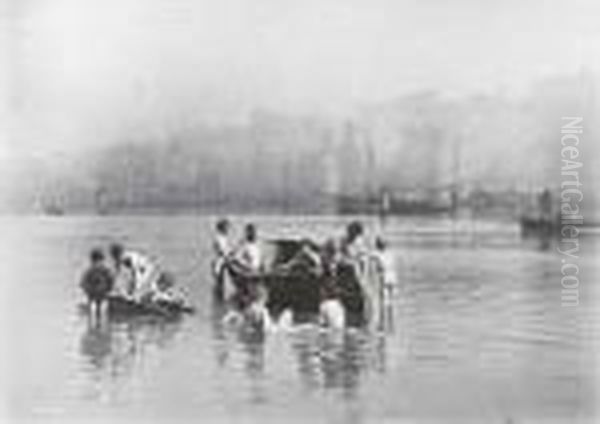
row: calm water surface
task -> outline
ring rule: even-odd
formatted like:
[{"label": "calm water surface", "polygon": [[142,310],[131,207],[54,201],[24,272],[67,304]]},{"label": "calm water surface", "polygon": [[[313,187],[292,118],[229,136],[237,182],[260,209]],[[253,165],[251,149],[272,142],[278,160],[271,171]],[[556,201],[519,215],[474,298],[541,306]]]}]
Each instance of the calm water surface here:
[{"label": "calm water surface", "polygon": [[[596,283],[600,237],[590,236],[581,238],[580,306],[573,308],[560,308],[560,260],[553,246],[545,251],[538,241],[521,242],[515,225],[402,219],[389,221],[383,230],[398,255],[402,290],[394,306],[394,326],[384,336],[355,331],[336,337],[309,326],[280,330],[263,338],[223,328],[211,302],[209,273],[211,217],[142,217],[0,218],[3,283],[2,348],[6,413],[16,421],[56,421],[97,419],[103,421],[283,422],[475,422],[506,423],[595,421],[596,350],[599,318],[594,306],[599,305]],[[137,320],[91,326],[76,305],[83,300],[77,284],[90,248],[116,239],[147,252],[175,274],[199,311],[175,324]],[[254,217],[265,238],[293,234],[325,236],[340,233],[345,221],[324,217]],[[382,231],[374,221],[365,220],[370,231]],[[233,218],[238,227],[250,218]]]}]

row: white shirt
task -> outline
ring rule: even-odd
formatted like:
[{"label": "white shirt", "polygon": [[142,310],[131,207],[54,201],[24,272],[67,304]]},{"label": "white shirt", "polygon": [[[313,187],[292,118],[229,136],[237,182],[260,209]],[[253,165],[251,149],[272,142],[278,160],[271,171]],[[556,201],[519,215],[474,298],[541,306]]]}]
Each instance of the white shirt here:
[{"label": "white shirt", "polygon": [[221,233],[217,233],[214,239],[213,246],[215,253],[218,257],[222,257],[227,256],[231,252],[231,248],[229,240],[227,236]]},{"label": "white shirt", "polygon": [[359,236],[351,243],[346,244],[346,249],[347,253],[351,258],[358,259],[362,258],[363,256],[367,254],[368,250],[366,243],[363,236]]},{"label": "white shirt", "polygon": [[116,274],[115,279],[115,283],[113,289],[113,293],[123,297],[130,297],[129,289],[132,285],[132,281],[134,281],[133,271],[125,267],[121,266]]},{"label": "white shirt", "polygon": [[127,251],[122,255],[122,260],[129,259],[132,265],[132,276],[135,280],[135,293],[140,294],[148,290],[152,289],[152,286],[158,276],[159,271],[158,266],[153,263],[147,256],[135,251]]},{"label": "white shirt", "polygon": [[259,271],[262,266],[262,255],[261,250],[257,242],[251,243],[247,242],[242,245],[239,255],[241,262],[253,271]]},{"label": "white shirt", "polygon": [[387,285],[396,285],[398,281],[396,271],[396,262],[395,257],[392,252],[385,250],[387,251],[378,251],[374,254],[374,258],[376,263],[376,270],[380,277],[383,283]]}]

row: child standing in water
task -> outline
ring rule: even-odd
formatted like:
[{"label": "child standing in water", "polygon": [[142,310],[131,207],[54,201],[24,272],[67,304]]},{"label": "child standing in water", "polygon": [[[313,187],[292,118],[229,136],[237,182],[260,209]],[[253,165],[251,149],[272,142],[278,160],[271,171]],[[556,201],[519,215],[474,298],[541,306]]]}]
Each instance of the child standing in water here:
[{"label": "child standing in water", "polygon": [[212,270],[215,282],[214,289],[213,289],[215,297],[220,300],[224,300],[226,267],[232,253],[231,243],[229,239],[230,222],[226,219],[220,219],[216,224],[214,240],[213,241],[213,248],[215,255],[212,264]]},{"label": "child standing in water", "polygon": [[378,328],[381,329],[385,328],[386,318],[390,324],[394,321],[392,315],[393,309],[392,300],[397,287],[398,282],[396,272],[396,262],[394,254],[388,248],[387,242],[382,237],[377,237],[375,241],[375,251],[373,255],[374,268],[377,291],[377,299],[373,300],[377,305],[374,309],[375,316],[372,317],[378,320]]},{"label": "child standing in water", "polygon": [[92,312],[99,318],[103,302],[113,287],[114,279],[110,270],[104,263],[105,258],[103,252],[99,249],[93,249],[90,254],[90,266],[85,272],[80,282],[80,286],[87,296],[91,314]]}]

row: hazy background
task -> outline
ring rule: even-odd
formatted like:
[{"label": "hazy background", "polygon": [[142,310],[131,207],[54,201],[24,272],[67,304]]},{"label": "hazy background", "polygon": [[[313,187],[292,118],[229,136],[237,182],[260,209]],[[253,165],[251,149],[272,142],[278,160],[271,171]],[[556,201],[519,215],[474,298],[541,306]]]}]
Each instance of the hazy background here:
[{"label": "hazy background", "polygon": [[[34,211],[41,197],[57,198],[70,209],[88,208],[98,190],[109,193],[119,206],[187,203],[187,207],[249,197],[253,204],[273,200],[293,191],[286,201],[299,204],[323,191],[345,192],[343,185],[404,186],[418,184],[443,185],[458,175],[465,183],[476,180],[489,185],[515,186],[518,182],[535,186],[559,175],[560,115],[580,113],[585,115],[586,146],[593,146],[600,51],[600,5],[594,1],[506,1],[495,3],[470,0],[440,1],[286,1],[44,0],[6,1],[2,4],[2,85],[0,164],[4,210]],[[349,170],[338,164],[342,151],[355,151],[341,163],[358,162]],[[348,181],[350,175],[362,174],[367,181]],[[133,194],[116,192],[133,183]],[[587,160],[598,155],[584,147]]]},{"label": "hazy background", "polygon": [[[384,233],[398,259],[403,294],[397,305],[398,331],[379,346],[345,343],[331,350],[287,336],[260,342],[225,340],[210,316],[208,266],[212,217],[114,216],[149,212],[242,212],[254,215],[235,219],[236,228],[251,219],[265,237],[330,235],[343,230],[345,219],[300,214],[331,212],[338,196],[369,197],[385,186],[395,192],[434,196],[456,186],[462,199],[481,189],[501,203],[517,191],[528,193],[560,186],[560,117],[582,115],[584,131],[580,142],[585,221],[599,223],[600,154],[598,101],[600,93],[600,1],[349,0],[0,0],[0,214],[57,213],[90,214],[105,202],[110,217],[82,216],[53,219],[0,216],[2,270],[0,327],[9,339],[0,344],[0,380],[11,415],[23,418],[97,417],[106,419],[196,417],[291,418],[335,417],[339,421],[417,416],[479,416],[520,423],[520,416],[594,416],[597,297],[595,286],[599,248],[596,237],[581,237],[580,308],[561,308],[557,246],[519,238],[517,221],[465,224],[419,216],[389,221]],[[79,272],[86,267],[86,252],[116,239],[155,256],[189,293],[199,312],[172,332],[160,326],[119,325],[95,332],[77,312]],[[362,218],[370,235],[381,229],[375,219]],[[229,351],[228,365],[220,360]]]}]

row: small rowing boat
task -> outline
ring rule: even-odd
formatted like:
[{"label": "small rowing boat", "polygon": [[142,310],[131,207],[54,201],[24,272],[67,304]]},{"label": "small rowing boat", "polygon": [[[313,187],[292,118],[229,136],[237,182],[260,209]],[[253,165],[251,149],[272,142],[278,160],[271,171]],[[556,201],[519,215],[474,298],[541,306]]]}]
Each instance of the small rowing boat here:
[{"label": "small rowing boat", "polygon": [[178,318],[185,314],[190,314],[194,312],[194,308],[180,302],[167,302],[163,301],[155,302],[140,302],[117,295],[112,295],[107,298],[109,315],[123,317],[132,316],[151,316],[172,319]]}]

